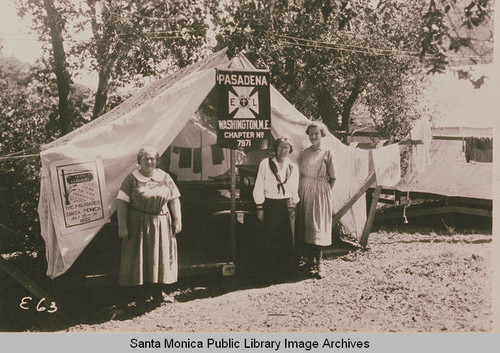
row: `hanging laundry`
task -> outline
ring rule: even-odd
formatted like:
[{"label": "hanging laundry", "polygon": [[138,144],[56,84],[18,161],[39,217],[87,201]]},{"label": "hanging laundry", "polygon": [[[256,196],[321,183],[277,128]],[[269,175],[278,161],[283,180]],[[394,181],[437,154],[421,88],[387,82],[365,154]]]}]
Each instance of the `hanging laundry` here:
[{"label": "hanging laundry", "polygon": [[493,139],[488,137],[467,137],[465,140],[465,151],[466,161],[468,162],[472,161],[489,163],[493,162]]},{"label": "hanging laundry", "polygon": [[430,151],[430,146],[432,138],[431,130],[431,126],[429,121],[424,119],[419,119],[415,124],[415,125],[411,131],[410,134],[412,140],[421,140],[423,145],[415,145],[412,152],[411,159],[411,170],[419,174],[424,172],[431,164]]},{"label": "hanging laundry", "polygon": [[[369,152],[358,148],[354,148],[350,153],[353,154],[354,168],[354,173],[353,178],[359,182],[363,183],[369,173]],[[352,183],[357,190],[357,183]]]},{"label": "hanging laundry", "polygon": [[223,149],[216,144],[212,144],[211,146],[212,158],[212,164],[215,165],[221,165],[224,160],[224,154]]},{"label": "hanging laundry", "polygon": [[202,171],[202,149],[200,148],[194,148],[193,151],[193,173],[201,173]]},{"label": "hanging laundry", "polygon": [[378,185],[389,187],[396,185],[401,179],[400,156],[399,144],[393,144],[388,146],[371,150],[372,154],[373,165],[375,172]]},{"label": "hanging laundry", "polygon": [[180,149],[179,160],[179,168],[191,168],[192,166],[192,149],[190,148],[182,148],[182,147],[178,149]]}]

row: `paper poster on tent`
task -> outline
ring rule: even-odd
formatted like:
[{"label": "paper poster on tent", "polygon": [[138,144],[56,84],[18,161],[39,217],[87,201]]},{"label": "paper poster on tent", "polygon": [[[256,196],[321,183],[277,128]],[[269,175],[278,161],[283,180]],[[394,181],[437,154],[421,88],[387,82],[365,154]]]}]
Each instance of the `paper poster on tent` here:
[{"label": "paper poster on tent", "polygon": [[107,193],[101,158],[97,157],[93,159],[79,160],[62,160],[56,161],[51,164],[51,179],[54,197],[54,208],[55,222],[60,234],[62,235],[93,227],[99,226],[107,222],[109,218],[109,211],[107,199]]},{"label": "paper poster on tent", "polygon": [[250,71],[216,70],[217,114],[217,144],[222,147],[235,149],[248,148],[252,149],[259,148],[270,137],[271,123],[269,72],[261,70]]}]

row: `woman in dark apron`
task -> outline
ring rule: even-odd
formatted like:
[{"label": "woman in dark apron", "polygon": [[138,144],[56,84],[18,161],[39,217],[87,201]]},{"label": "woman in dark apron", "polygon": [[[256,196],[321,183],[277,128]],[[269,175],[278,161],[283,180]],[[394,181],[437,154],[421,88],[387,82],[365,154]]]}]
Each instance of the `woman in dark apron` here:
[{"label": "woman in dark apron", "polygon": [[299,172],[297,165],[290,161],[288,156],[293,150],[290,138],[282,136],[276,140],[274,146],[274,156],[261,161],[258,172],[253,192],[253,196],[257,206],[257,217],[263,227],[261,251],[260,255],[264,271],[277,271],[289,269],[295,265],[293,224],[290,216],[294,214],[295,206],[299,200],[298,196]]}]

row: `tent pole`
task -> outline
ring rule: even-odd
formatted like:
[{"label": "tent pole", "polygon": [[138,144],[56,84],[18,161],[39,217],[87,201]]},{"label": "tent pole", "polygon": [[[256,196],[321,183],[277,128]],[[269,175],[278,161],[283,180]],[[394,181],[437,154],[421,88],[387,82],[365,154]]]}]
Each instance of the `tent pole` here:
[{"label": "tent pole", "polygon": [[236,182],[235,159],[235,150],[231,148],[230,152],[231,176],[231,242],[232,260],[236,265]]},{"label": "tent pole", "polygon": [[364,229],[360,240],[360,245],[364,248],[366,248],[368,241],[368,239],[373,222],[377,206],[378,201],[381,193],[382,187],[383,186],[377,185],[375,188],[370,208],[368,214]]},{"label": "tent pole", "polygon": [[340,220],[352,207],[357,200],[369,189],[372,184],[376,182],[375,172],[372,172],[355,194],[349,199],[333,217],[332,224],[336,225]]},{"label": "tent pole", "polygon": [[200,130],[200,146],[201,162],[200,179],[202,182],[203,178],[203,151],[202,134],[203,132],[201,128]]}]

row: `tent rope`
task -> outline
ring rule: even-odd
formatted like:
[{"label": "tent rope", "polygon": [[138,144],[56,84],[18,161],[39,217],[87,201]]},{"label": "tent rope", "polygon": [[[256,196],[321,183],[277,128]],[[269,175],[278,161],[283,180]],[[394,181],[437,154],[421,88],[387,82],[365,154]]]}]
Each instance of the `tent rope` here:
[{"label": "tent rope", "polygon": [[41,156],[38,154],[30,154],[26,155],[20,155],[22,156],[13,155],[0,157],[0,162],[12,160],[17,159],[30,158],[37,157]]},{"label": "tent rope", "polygon": [[403,216],[405,225],[406,224],[410,223],[409,222],[406,215],[406,211],[407,207],[411,205],[411,199],[409,197],[409,191],[407,191],[407,195],[406,196],[407,200],[409,200],[409,204],[405,205],[403,211]]}]

